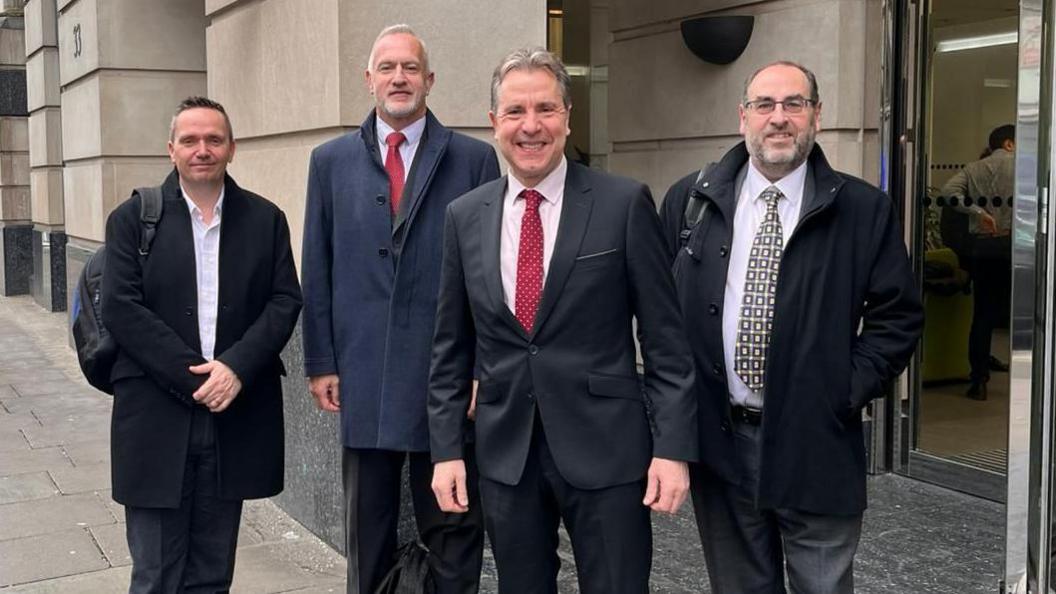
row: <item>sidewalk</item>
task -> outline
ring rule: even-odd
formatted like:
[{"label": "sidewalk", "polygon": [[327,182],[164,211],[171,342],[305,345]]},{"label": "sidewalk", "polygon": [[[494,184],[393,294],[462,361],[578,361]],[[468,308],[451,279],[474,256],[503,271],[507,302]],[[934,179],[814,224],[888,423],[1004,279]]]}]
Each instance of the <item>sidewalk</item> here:
[{"label": "sidewalk", "polygon": [[[46,313],[28,297],[0,298],[0,593],[117,593],[127,591],[130,571],[121,506],[110,500],[109,435],[110,398],[88,387],[81,377],[74,353],[68,346],[64,314]],[[891,474],[869,478],[870,508],[866,513],[855,573],[858,594],[901,594],[907,592],[939,594],[988,594],[996,591],[1002,569],[1004,542],[1004,506]],[[344,559],[269,501],[253,501],[245,506],[232,592],[241,593],[344,592]],[[661,594],[705,593],[709,591],[691,505],[686,504],[677,516],[654,516],[652,591]],[[559,592],[578,592],[573,559],[566,537],[562,538]],[[481,594],[497,592],[494,563],[486,550]]]},{"label": "sidewalk", "polygon": [[[111,398],[90,388],[81,377],[74,353],[67,344],[65,313],[47,313],[27,297],[0,297],[0,593],[95,593],[127,591],[130,571],[122,507],[110,498],[109,437]],[[268,500],[246,502],[240,535],[233,592],[270,593],[284,592],[315,593],[344,591],[344,559],[304,529]]]}]

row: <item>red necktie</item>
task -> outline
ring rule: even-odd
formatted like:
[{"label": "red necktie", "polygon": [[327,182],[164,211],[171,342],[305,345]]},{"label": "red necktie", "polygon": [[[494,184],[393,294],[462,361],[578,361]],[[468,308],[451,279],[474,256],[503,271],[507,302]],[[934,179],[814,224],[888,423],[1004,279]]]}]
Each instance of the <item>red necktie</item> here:
[{"label": "red necktie", "polygon": [[399,147],[406,139],[405,135],[400,132],[393,132],[388,135],[385,140],[388,148],[387,156],[385,162],[385,169],[388,175],[390,184],[390,203],[393,215],[397,213],[399,209],[399,204],[402,197],[404,186],[404,166],[400,152]]},{"label": "red necktie", "polygon": [[542,224],[538,210],[543,198],[539,192],[526,188],[519,194],[525,201],[525,210],[522,218],[517,265],[515,304],[515,316],[527,332],[531,332],[541,297],[543,285],[543,233]]}]

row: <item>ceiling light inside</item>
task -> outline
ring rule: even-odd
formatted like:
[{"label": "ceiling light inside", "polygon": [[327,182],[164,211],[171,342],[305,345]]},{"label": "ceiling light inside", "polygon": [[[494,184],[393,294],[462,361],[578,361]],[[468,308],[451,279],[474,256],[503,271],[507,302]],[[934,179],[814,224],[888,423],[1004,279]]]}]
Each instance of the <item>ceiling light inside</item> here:
[{"label": "ceiling light inside", "polygon": [[944,53],[976,49],[1014,44],[1018,43],[1018,32],[1014,31],[1012,32],[968,37],[945,40],[937,42],[935,53]]}]

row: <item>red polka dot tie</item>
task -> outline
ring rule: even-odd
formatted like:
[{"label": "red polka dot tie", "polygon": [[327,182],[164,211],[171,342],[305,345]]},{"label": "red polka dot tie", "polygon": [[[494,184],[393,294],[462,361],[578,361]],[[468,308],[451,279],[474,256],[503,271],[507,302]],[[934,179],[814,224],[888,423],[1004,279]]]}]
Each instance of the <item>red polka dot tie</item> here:
[{"label": "red polka dot tie", "polygon": [[385,140],[388,147],[387,157],[385,163],[385,169],[388,175],[390,184],[390,204],[392,212],[395,215],[398,211],[404,188],[404,166],[400,152],[399,147],[406,139],[405,135],[400,132],[393,132],[388,135]]},{"label": "red polka dot tie", "polygon": [[531,332],[541,297],[543,285],[543,229],[538,209],[544,197],[538,192],[530,189],[525,189],[519,195],[525,202],[525,209],[521,223],[519,248],[517,260],[517,268],[515,302],[515,316],[527,332]]}]

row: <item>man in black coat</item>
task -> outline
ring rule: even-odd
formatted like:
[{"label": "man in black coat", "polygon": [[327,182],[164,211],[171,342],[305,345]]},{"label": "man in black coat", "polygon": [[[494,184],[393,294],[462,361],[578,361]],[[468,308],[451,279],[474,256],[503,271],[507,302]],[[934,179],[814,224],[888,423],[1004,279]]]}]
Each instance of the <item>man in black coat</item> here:
[{"label": "man in black coat", "polygon": [[[852,593],[854,560],[866,499],[862,407],[883,393],[909,361],[922,327],[923,311],[903,240],[899,217],[890,198],[866,182],[832,170],[813,138],[820,127],[821,106],[814,74],[798,64],[779,62],[761,68],[749,78],[739,110],[744,143],[738,144],[698,180],[696,171],[671,187],[660,212],[671,249],[677,251],[674,274],[696,366],[700,401],[701,464],[691,466],[692,496],[713,592],[742,594],[784,592],[786,576],[795,593]],[[680,239],[691,191],[705,209],[684,245]]]},{"label": "man in black coat", "polygon": [[133,563],[130,592],[228,591],[231,583],[242,500],[276,495],[283,487],[283,422],[280,377],[285,371],[279,355],[293,331],[302,301],[291,252],[287,222],[281,210],[261,197],[240,188],[225,172],[236,147],[224,107],[203,97],[191,97],[181,103],[173,119],[168,149],[176,170],[162,183],[163,211],[147,256],[140,256],[140,198],[137,194],[114,210],[107,222],[102,311],[104,323],[121,349],[111,375],[114,387],[111,438],[113,498],[125,506],[128,544]]},{"label": "man in black coat", "polygon": [[[442,271],[430,381],[429,414],[434,492],[443,511],[469,512],[465,462],[466,415],[475,371],[479,378],[475,431],[481,502],[503,594],[556,592],[558,523],[563,520],[572,541],[582,593],[647,593],[651,556],[650,509],[673,514],[687,496],[687,462],[697,455],[692,359],[681,326],[667,252],[653,202],[645,185],[569,163],[563,156],[570,108],[570,79],[563,65],[542,47],[515,51],[506,57],[493,74],[491,119],[498,144],[510,167],[510,175],[483,185],[453,202],[447,210]],[[637,376],[634,320],[644,363],[644,379]]]}]

